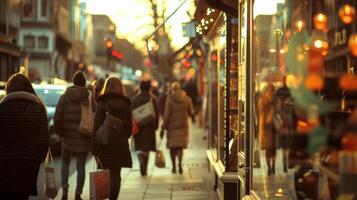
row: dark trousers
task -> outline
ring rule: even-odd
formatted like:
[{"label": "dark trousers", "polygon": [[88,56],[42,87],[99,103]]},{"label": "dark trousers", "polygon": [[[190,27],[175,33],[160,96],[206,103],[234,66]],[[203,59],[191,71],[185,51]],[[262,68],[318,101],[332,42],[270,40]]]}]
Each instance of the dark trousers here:
[{"label": "dark trousers", "polygon": [[89,152],[71,152],[64,149],[62,149],[62,159],[61,174],[63,191],[66,192],[68,191],[68,187],[69,187],[68,183],[69,173],[69,169],[71,157],[75,157],[76,159],[77,179],[76,194],[82,194],[85,178],[85,166],[88,153]]},{"label": "dark trousers", "polygon": [[5,200],[27,200],[29,199],[29,195],[26,195],[14,193],[0,193],[0,199]]},{"label": "dark trousers", "polygon": [[146,176],[147,174],[147,168],[149,157],[149,151],[138,151],[138,153],[137,154],[140,166],[140,171],[142,176]]},{"label": "dark trousers", "polygon": [[110,175],[110,200],[116,200],[118,199],[121,183],[121,168],[116,168],[118,169],[109,169]]}]

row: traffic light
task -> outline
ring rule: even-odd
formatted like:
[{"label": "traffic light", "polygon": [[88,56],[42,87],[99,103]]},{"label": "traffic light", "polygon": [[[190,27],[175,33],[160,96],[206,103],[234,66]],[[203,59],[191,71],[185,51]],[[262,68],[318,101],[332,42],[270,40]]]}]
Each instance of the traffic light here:
[{"label": "traffic light", "polygon": [[107,38],[105,42],[105,45],[107,49],[111,49],[113,47],[113,43],[111,39]]},{"label": "traffic light", "polygon": [[112,50],[111,55],[112,55],[112,59],[113,58],[120,60],[123,58],[123,53],[118,51],[119,50]]}]

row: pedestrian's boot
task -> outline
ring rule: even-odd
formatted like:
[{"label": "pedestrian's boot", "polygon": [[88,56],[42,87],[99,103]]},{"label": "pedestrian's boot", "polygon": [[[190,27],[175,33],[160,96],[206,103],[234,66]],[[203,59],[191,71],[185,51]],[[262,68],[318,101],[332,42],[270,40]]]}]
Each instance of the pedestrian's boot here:
[{"label": "pedestrian's boot", "polygon": [[81,194],[76,193],[75,196],[75,200],[84,200],[81,198]]},{"label": "pedestrian's boot", "polygon": [[145,157],[147,156],[143,153],[138,153],[138,157],[140,168],[140,172],[142,176],[146,176],[147,175],[146,170],[145,159],[146,161]]},{"label": "pedestrian's boot", "polygon": [[70,186],[66,185],[64,186],[62,186],[62,191],[63,189],[62,196],[61,200],[68,200],[68,187]]},{"label": "pedestrian's boot", "polygon": [[179,166],[179,174],[182,174],[183,172],[182,166],[180,164]]}]

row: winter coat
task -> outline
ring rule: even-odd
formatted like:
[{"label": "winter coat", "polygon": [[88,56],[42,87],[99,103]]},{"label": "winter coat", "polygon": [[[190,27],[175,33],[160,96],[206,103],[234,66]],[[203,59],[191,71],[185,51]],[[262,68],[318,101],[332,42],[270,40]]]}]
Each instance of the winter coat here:
[{"label": "winter coat", "polygon": [[164,115],[164,127],[167,131],[167,139],[168,137],[167,146],[169,148],[187,148],[188,144],[189,134],[189,117],[193,115],[194,113],[193,107],[191,99],[187,96],[185,92],[181,90],[177,90],[167,98],[166,104],[165,108],[166,108]]},{"label": "winter coat", "polygon": [[139,126],[139,133],[138,133],[134,136],[135,142],[135,149],[138,151],[155,151],[156,149],[156,138],[155,133],[158,128],[159,122],[158,102],[155,96],[149,92],[140,92],[139,94],[135,96],[133,100],[132,109],[134,109],[143,105],[150,101],[152,98],[152,102],[154,106],[156,114],[156,116],[155,120],[149,123]]},{"label": "winter coat", "polygon": [[56,133],[61,137],[62,143],[62,148],[68,151],[73,152],[87,152],[91,150],[91,137],[84,135],[79,132],[79,126],[81,119],[81,103],[88,103],[89,101],[88,97],[89,93],[88,89],[84,87],[76,86],[70,86],[66,91],[61,97],[57,106],[54,118],[54,124],[56,129]]},{"label": "winter coat", "polygon": [[131,153],[130,153],[128,140],[131,136],[132,122],[132,116],[130,107],[131,103],[130,99],[124,96],[117,94],[112,93],[108,93],[100,96],[97,100],[97,109],[94,121],[94,138],[97,131],[104,122],[107,112],[112,115],[118,118],[122,121],[122,131],[114,135],[110,135],[110,143],[106,146],[99,147],[95,145],[94,149],[99,149],[97,154],[97,152],[93,153],[98,155],[105,169],[115,169],[121,167],[132,167]]},{"label": "winter coat", "polygon": [[37,180],[40,164],[45,158],[49,146],[48,129],[48,125],[46,109],[37,96],[26,92],[13,92],[4,97],[0,104],[0,193],[14,193],[28,195],[37,195]]}]

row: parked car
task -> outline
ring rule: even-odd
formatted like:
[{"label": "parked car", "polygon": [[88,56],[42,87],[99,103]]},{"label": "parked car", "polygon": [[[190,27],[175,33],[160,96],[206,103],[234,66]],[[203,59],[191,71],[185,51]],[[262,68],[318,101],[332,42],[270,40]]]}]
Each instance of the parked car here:
[{"label": "parked car", "polygon": [[35,90],[37,94],[46,106],[48,119],[49,138],[50,146],[53,153],[59,153],[61,149],[61,141],[59,136],[55,133],[54,122],[54,116],[56,107],[61,96],[65,91],[68,86],[66,85],[45,85],[39,84],[41,85],[33,85]]}]

